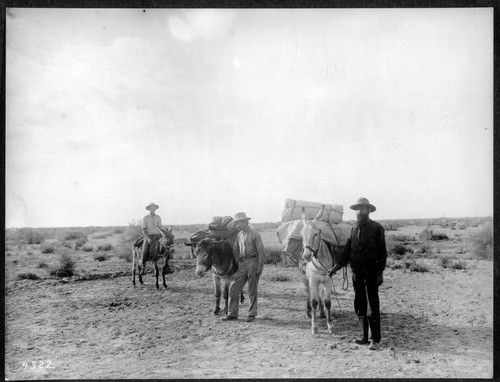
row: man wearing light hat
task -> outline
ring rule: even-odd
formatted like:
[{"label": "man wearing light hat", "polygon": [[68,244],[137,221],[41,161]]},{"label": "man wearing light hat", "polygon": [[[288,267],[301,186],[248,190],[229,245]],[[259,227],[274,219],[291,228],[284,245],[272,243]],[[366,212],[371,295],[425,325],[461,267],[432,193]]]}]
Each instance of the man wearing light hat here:
[{"label": "man wearing light hat", "polygon": [[265,259],[265,255],[264,246],[260,235],[257,231],[250,227],[248,222],[251,218],[247,217],[243,211],[235,215],[233,222],[236,227],[239,231],[233,249],[233,256],[238,264],[238,269],[230,283],[229,293],[228,312],[227,316],[220,319],[223,321],[237,320],[239,312],[239,303],[240,293],[248,280],[248,290],[250,301],[248,316],[246,322],[252,322],[255,318],[257,314],[257,299],[259,278],[263,270]]},{"label": "man wearing light hat", "polygon": [[[350,261],[351,265],[353,285],[355,293],[354,302],[354,308],[359,320],[362,331],[362,337],[353,341],[361,345],[369,344],[369,350],[376,350],[381,339],[380,322],[380,309],[378,289],[383,282],[383,274],[386,264],[387,255],[384,229],[382,225],[370,219],[369,214],[375,211],[376,207],[369,203],[368,199],[362,197],[350,208],[357,211],[357,223],[352,229],[344,250],[342,260],[333,267],[329,273],[330,277]],[[368,313],[368,305],[370,309]]]},{"label": "man wearing light hat", "polygon": [[146,258],[149,254],[148,250],[151,242],[155,239],[159,238],[160,235],[164,237],[164,233],[161,230],[162,226],[162,222],[160,216],[155,214],[155,211],[160,207],[154,203],[151,203],[145,207],[145,208],[151,212],[143,218],[142,230],[144,234],[143,249],[143,253]]}]

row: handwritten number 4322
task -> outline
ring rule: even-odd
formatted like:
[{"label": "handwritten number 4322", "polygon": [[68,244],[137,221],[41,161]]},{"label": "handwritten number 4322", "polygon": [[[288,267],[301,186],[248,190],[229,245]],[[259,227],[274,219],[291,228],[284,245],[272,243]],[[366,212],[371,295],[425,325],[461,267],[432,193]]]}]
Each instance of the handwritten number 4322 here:
[{"label": "handwritten number 4322", "polygon": [[33,361],[29,362],[23,361],[23,366],[25,370],[29,368],[30,369],[43,368],[50,369],[55,368],[51,365],[51,361],[49,360],[46,361],[46,366],[44,361]]}]

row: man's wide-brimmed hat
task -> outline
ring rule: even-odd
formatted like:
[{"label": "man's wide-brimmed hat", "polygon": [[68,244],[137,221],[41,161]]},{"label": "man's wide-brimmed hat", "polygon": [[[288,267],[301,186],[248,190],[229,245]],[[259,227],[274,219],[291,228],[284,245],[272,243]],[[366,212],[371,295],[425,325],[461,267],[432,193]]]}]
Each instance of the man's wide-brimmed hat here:
[{"label": "man's wide-brimmed hat", "polygon": [[244,220],[249,220],[252,218],[247,217],[245,212],[238,212],[234,217],[233,223],[234,222]]},{"label": "man's wide-brimmed hat", "polygon": [[371,212],[372,212],[376,211],[376,207],[374,205],[370,204],[368,199],[363,197],[360,197],[357,202],[356,204],[350,206],[351,209],[354,210],[359,210],[361,207],[366,206],[370,208]]},{"label": "man's wide-brimmed hat", "polygon": [[155,210],[159,208],[159,206],[152,202],[153,203],[151,203],[145,207],[146,209],[152,211],[150,210]]}]

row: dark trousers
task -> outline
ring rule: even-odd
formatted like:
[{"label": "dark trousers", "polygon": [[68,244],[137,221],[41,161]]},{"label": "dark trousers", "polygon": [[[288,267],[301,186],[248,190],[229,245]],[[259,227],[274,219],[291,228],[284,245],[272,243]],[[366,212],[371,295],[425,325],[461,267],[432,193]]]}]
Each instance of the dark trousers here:
[{"label": "dark trousers", "polygon": [[[358,270],[352,269],[352,275],[353,285],[355,293],[354,304],[354,308],[362,327],[364,338],[379,343],[381,338],[380,319],[380,307],[377,280],[377,273],[369,270]],[[370,310],[368,313],[368,307],[369,306]]]}]

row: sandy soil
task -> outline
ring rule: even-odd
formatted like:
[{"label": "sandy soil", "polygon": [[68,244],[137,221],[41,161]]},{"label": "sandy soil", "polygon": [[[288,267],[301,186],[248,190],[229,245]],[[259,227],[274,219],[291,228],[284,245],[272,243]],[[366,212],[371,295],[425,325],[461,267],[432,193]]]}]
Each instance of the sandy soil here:
[{"label": "sandy soil", "polygon": [[[238,321],[222,322],[212,314],[213,300],[212,277],[196,278],[194,271],[194,260],[173,259],[176,273],[168,276],[168,289],[156,291],[152,275],[145,276],[146,285],[133,288],[130,273],[131,264],[117,258],[94,265],[100,272],[93,270],[68,279],[18,280],[7,277],[5,294],[6,358],[5,379],[142,378],[393,378],[422,378],[439,377],[466,378],[491,378],[493,374],[493,262],[469,260],[466,270],[444,269],[434,265],[429,273],[412,272],[402,269],[387,269],[381,290],[382,332],[383,337],[380,349],[374,352],[350,342],[359,332],[352,307],[353,295],[352,285],[347,291],[342,290],[342,277],[339,273],[334,279],[337,295],[333,302],[335,333],[330,335],[322,319],[318,336],[311,333],[309,320],[305,316],[304,288],[297,269],[266,265],[259,287],[259,315],[253,323],[245,323],[248,299],[242,304]],[[289,280],[275,282],[278,275]]]}]

